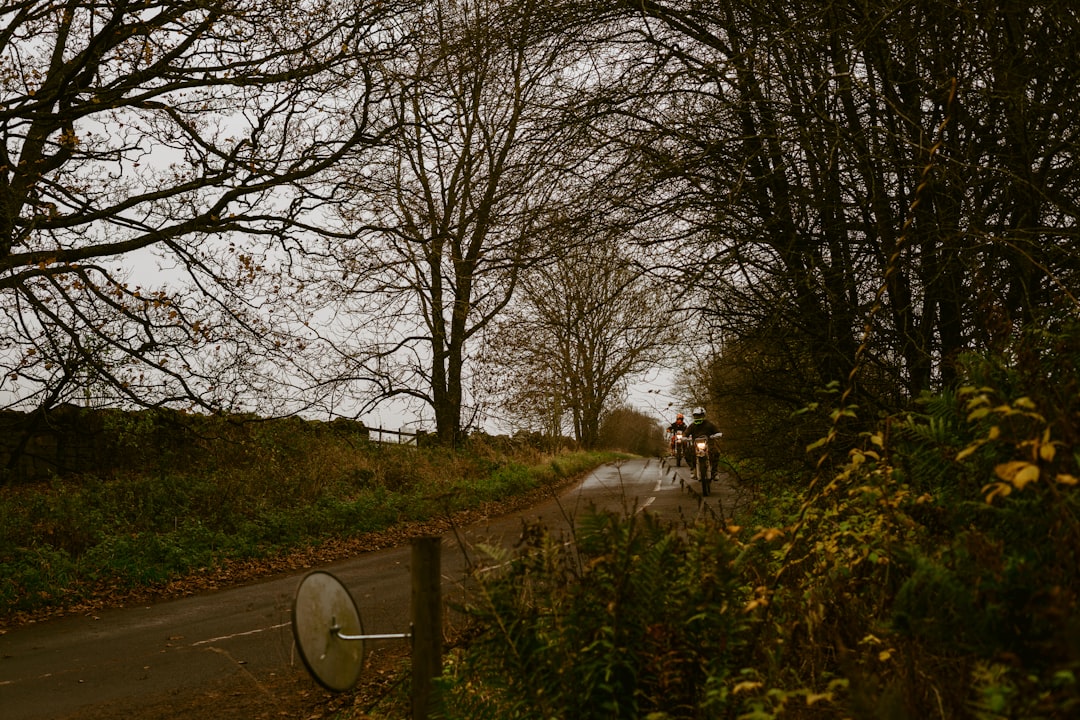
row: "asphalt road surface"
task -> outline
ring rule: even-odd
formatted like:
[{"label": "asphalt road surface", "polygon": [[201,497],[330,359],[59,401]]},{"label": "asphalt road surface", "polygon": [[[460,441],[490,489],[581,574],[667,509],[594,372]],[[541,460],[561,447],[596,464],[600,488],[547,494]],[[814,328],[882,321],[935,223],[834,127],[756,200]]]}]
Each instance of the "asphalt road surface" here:
[{"label": "asphalt road surface", "polygon": [[[205,714],[182,712],[196,696],[216,707],[213,717],[253,717],[248,710],[256,701],[270,708],[265,717],[281,716],[281,693],[317,691],[294,648],[290,618],[292,601],[303,573],[153,605],[101,611],[90,615],[63,618],[17,628],[0,637],[0,720],[84,719],[112,717],[199,717]],[[480,543],[510,544],[519,537],[523,522],[538,521],[555,530],[565,529],[590,507],[628,513],[647,511],[668,519],[689,521],[704,512],[729,516],[738,499],[733,488],[722,479],[708,498],[701,498],[686,469],[656,458],[629,461],[600,467],[561,496],[514,515],[489,520],[443,536],[441,569],[445,599],[462,592],[470,566],[481,559]],[[367,634],[399,634],[409,632],[410,546],[367,553],[323,568],[339,578],[355,599]],[[369,654],[378,647],[409,642],[389,639],[366,642]],[[140,710],[152,706],[166,709],[153,713]]]}]

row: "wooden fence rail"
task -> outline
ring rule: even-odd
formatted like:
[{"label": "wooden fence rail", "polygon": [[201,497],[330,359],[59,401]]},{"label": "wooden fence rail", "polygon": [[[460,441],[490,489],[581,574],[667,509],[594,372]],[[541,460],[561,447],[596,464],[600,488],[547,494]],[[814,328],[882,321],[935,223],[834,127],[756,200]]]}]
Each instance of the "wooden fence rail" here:
[{"label": "wooden fence rail", "polygon": [[411,432],[403,430],[395,430],[385,429],[380,426],[376,428],[368,426],[369,439],[380,447],[384,444],[383,435],[396,437],[394,444],[418,446],[419,438],[426,434],[424,431],[415,431]]}]

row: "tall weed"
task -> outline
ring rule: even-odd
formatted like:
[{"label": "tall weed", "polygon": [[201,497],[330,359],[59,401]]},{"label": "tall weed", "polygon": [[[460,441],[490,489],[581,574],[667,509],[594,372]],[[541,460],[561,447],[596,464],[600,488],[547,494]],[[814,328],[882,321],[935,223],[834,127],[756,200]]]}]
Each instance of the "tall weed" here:
[{"label": "tall weed", "polygon": [[703,524],[684,529],[663,525],[647,514],[626,518],[610,513],[591,513],[582,518],[573,546],[537,527],[525,533],[515,557],[495,557],[506,569],[484,577],[469,609],[481,630],[444,674],[444,718],[553,718],[720,717],[729,703],[730,687],[745,657],[751,623],[744,609],[749,595],[738,579],[739,544],[718,527]]}]

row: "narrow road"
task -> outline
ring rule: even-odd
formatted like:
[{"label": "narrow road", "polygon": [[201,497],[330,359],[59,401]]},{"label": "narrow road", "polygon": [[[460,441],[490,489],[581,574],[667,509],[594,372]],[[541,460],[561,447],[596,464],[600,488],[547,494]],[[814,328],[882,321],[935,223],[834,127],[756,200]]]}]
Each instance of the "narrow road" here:
[{"label": "narrow road", "polygon": [[[0,716],[5,720],[90,720],[122,716],[137,718],[229,718],[286,717],[291,694],[325,694],[308,676],[294,649],[290,621],[291,604],[302,574],[271,579],[203,595],[146,606],[108,610],[85,616],[63,618],[15,629],[0,637]],[[634,460],[600,467],[560,496],[515,515],[495,518],[443,536],[442,569],[446,597],[461,593],[469,567],[479,559],[479,543],[512,544],[525,522],[537,521],[555,530],[565,529],[590,506],[627,513],[647,511],[671,520],[691,520],[702,512],[730,514],[735,499],[723,481],[703,503],[685,467],[677,469],[664,460]],[[364,554],[323,568],[335,574],[356,599],[367,634],[392,634],[409,632],[410,548],[406,546]],[[369,641],[373,648],[406,640]]]}]

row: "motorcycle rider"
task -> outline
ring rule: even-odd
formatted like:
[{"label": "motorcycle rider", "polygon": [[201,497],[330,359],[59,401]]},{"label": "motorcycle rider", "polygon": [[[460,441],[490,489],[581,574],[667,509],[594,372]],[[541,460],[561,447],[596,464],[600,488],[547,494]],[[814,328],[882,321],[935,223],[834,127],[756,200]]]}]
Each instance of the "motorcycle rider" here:
[{"label": "motorcycle rider", "polygon": [[[685,432],[692,440],[687,449],[687,462],[694,467],[691,447],[695,438],[701,437],[710,438],[720,431],[711,421],[706,418],[706,410],[702,407],[696,407],[692,413],[692,421]],[[714,442],[708,441],[708,452],[710,468],[710,481],[715,481],[719,459],[719,451]]]},{"label": "motorcycle rider", "polygon": [[687,427],[683,413],[678,413],[675,421],[668,426],[667,430],[670,435],[669,446],[670,451],[674,454],[676,433],[681,432],[685,434]]}]

